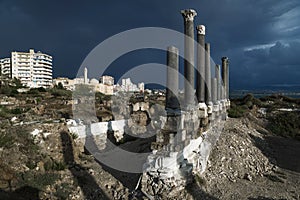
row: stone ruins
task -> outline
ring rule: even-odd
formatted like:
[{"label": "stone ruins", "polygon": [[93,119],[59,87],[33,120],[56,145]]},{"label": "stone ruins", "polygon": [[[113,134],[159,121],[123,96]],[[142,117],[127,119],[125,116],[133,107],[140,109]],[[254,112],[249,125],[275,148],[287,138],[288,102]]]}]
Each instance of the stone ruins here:
[{"label": "stone ruins", "polygon": [[[167,193],[169,197],[175,196],[177,192],[184,188],[192,179],[194,174],[200,174],[204,172],[210,151],[221,133],[224,121],[227,116],[226,109],[230,107],[229,94],[229,69],[227,56],[222,58],[222,69],[219,65],[211,66],[210,48],[210,44],[205,42],[205,26],[201,25],[197,26],[197,52],[196,65],[197,73],[194,73],[195,60],[194,29],[194,17],[198,14],[193,9],[181,10],[184,21],[185,42],[184,47],[184,96],[183,101],[178,92],[179,83],[178,78],[179,61],[178,50],[175,46],[168,47],[167,52],[167,84],[165,109],[167,113],[167,121],[156,136],[156,142],[152,144],[152,154],[148,157],[147,161],[144,165],[144,172],[142,178],[142,191],[149,196],[155,196],[156,194]],[[211,72],[213,69],[215,75],[212,79]],[[193,87],[196,76],[196,88]]]},{"label": "stone ruins", "polygon": [[[193,9],[181,10],[184,21],[184,31],[185,35],[184,42],[184,95],[179,94],[179,52],[178,48],[171,46],[167,48],[167,70],[165,110],[166,116],[151,115],[151,107],[148,102],[141,102],[122,108],[118,108],[119,113],[129,113],[129,118],[123,117],[115,117],[115,121],[93,123],[89,125],[78,125],[69,127],[70,132],[75,133],[81,138],[86,139],[92,136],[97,144],[98,151],[106,148],[108,135],[112,132],[117,142],[122,140],[124,134],[132,127],[132,119],[130,119],[130,114],[140,111],[148,113],[151,120],[152,132],[154,131],[156,135],[156,140],[151,145],[152,152],[147,155],[143,167],[143,173],[138,184],[141,188],[142,192],[151,199],[157,194],[167,193],[169,197],[175,196],[177,192],[184,188],[186,185],[192,181],[195,174],[201,175],[205,171],[207,162],[211,149],[215,144],[222,130],[223,124],[227,117],[227,110],[230,106],[229,95],[229,61],[227,57],[222,57],[222,66],[218,65],[212,66],[210,54],[210,44],[205,42],[205,25],[200,25],[196,26],[197,38],[197,42],[194,41],[194,17],[198,14]],[[195,50],[197,55],[195,60]],[[123,100],[123,98],[115,98]]]}]

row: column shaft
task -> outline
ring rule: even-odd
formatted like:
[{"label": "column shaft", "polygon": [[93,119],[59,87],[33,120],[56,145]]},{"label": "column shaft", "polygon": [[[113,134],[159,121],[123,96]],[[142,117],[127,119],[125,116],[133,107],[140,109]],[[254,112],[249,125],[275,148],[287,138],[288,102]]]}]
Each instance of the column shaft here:
[{"label": "column shaft", "polygon": [[205,45],[205,52],[206,50],[205,57],[205,80],[206,84],[205,97],[205,102],[208,106],[209,103],[211,103],[211,72],[210,55],[210,45],[211,44],[207,43]]},{"label": "column shaft", "polygon": [[213,104],[217,104],[217,78],[212,78],[211,81],[211,87],[212,89],[211,88],[212,100]]},{"label": "column shaft", "polygon": [[229,76],[228,63],[228,59],[227,57],[223,57],[222,60],[222,78],[224,85],[224,98],[227,99],[229,98]]},{"label": "column shaft", "polygon": [[178,68],[179,63],[178,50],[176,47],[172,46],[169,46],[167,52],[167,77],[166,96],[166,109],[179,109],[180,105],[179,104],[178,98],[178,93],[179,81],[178,83],[179,76],[178,72],[179,66]]},{"label": "column shaft", "polygon": [[205,101],[205,26],[201,25],[200,25],[198,26],[197,27],[197,60],[196,87],[196,94],[198,101],[198,103],[204,103]]},{"label": "column shaft", "polygon": [[194,74],[194,18],[197,14],[194,10],[188,9],[187,10],[183,10],[181,11],[182,15],[184,18],[184,24],[185,42],[184,47],[185,45],[184,56],[185,56],[184,61],[184,75],[185,79],[184,84],[185,103],[187,107],[194,104]]},{"label": "column shaft", "polygon": [[215,72],[215,76],[217,79],[217,101],[221,100],[221,92],[220,77],[220,65],[216,65]]}]

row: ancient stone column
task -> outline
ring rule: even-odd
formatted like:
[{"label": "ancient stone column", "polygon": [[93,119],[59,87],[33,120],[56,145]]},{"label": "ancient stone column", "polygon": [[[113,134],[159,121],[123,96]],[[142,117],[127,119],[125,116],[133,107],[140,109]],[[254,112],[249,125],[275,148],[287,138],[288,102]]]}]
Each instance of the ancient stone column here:
[{"label": "ancient stone column", "polygon": [[207,43],[205,45],[205,52],[206,50],[205,57],[205,80],[206,84],[205,97],[205,103],[208,105],[212,104],[211,103],[211,71],[210,54],[210,45],[211,44]]},{"label": "ancient stone column", "polygon": [[222,79],[224,83],[224,89],[225,87],[224,92],[225,92],[224,97],[225,99],[229,99],[229,74],[228,59],[227,57],[223,57],[222,60]]},{"label": "ancient stone column", "polygon": [[216,65],[215,70],[215,76],[217,80],[217,101],[220,101],[221,99],[221,90],[220,75],[220,65]]},{"label": "ancient stone column", "polygon": [[197,60],[196,87],[196,94],[198,101],[198,103],[204,103],[205,101],[205,27],[204,25],[200,25],[198,26],[197,27]]},{"label": "ancient stone column", "polygon": [[176,47],[172,46],[169,46],[167,50],[167,71],[166,100],[166,110],[172,109],[174,110],[179,109],[180,105],[179,106],[178,95],[178,88],[179,84],[178,79],[179,78],[178,71],[178,62],[179,64],[178,50]]},{"label": "ancient stone column", "polygon": [[211,78],[211,91],[212,101],[214,105],[217,104],[217,78]]},{"label": "ancient stone column", "polygon": [[194,52],[194,18],[197,14],[195,10],[189,9],[185,9],[187,10],[182,10],[181,13],[184,19],[184,24],[185,42],[184,47],[185,45],[184,56],[185,56],[184,61],[184,75],[185,79],[184,83],[184,90],[185,88],[184,94],[186,107],[187,107],[194,104]]}]

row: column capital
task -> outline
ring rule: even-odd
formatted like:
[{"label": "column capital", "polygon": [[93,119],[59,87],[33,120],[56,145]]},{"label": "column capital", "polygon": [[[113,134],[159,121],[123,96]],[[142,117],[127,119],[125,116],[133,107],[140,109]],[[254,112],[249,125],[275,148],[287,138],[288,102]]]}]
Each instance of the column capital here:
[{"label": "column capital", "polygon": [[228,57],[222,57],[222,61],[228,61],[229,60]]},{"label": "column capital", "polygon": [[200,35],[205,35],[206,29],[207,28],[203,25],[199,25],[195,28],[197,29],[197,33]]},{"label": "column capital", "polygon": [[186,10],[181,10],[181,13],[185,20],[188,21],[193,21],[195,16],[197,15],[196,11],[192,9],[184,9]]}]

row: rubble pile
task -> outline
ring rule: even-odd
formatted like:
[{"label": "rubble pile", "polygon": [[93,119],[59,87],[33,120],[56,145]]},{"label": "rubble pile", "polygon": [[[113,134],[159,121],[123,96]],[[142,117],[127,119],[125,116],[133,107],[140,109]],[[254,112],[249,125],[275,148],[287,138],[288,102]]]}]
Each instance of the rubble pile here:
[{"label": "rubble pile", "polygon": [[[268,158],[262,153],[260,149],[255,146],[255,140],[259,141],[267,148],[267,144],[265,144],[263,138],[261,134],[255,130],[252,130],[247,127],[247,125],[240,120],[233,119],[229,119],[229,122],[225,124],[225,129],[222,133],[221,137],[216,146],[211,157],[211,160],[217,160],[219,161],[217,166],[213,165],[210,161],[207,173],[204,175],[209,179],[219,179],[226,178],[230,181],[235,183],[237,179],[245,179],[251,181],[254,177],[259,176],[263,176],[271,171],[274,166],[270,162]],[[219,144],[226,144],[224,146]]]}]

